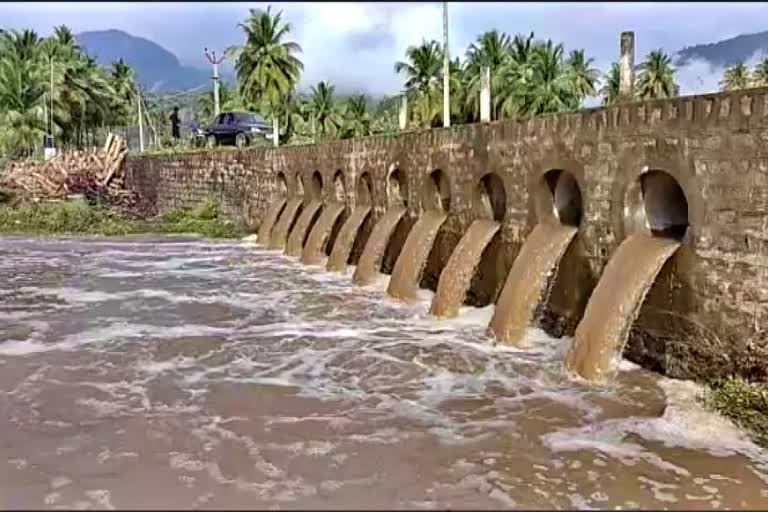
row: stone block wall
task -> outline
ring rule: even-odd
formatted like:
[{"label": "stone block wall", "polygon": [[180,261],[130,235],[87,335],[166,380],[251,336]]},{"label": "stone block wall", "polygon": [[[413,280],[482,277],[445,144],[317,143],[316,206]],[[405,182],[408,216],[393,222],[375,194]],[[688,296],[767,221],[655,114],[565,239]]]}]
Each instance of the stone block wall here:
[{"label": "stone block wall", "polygon": [[648,170],[663,170],[675,179],[686,196],[689,226],[676,255],[667,263],[650,292],[630,336],[626,355],[645,366],[674,376],[706,378],[732,372],[768,378],[768,340],[764,326],[768,318],[768,290],[766,286],[768,222],[768,88],[729,93],[686,97],[537,117],[533,119],[468,125],[382,137],[363,138],[306,146],[128,159],[128,184],[161,209],[196,205],[210,193],[220,198],[225,210],[246,220],[256,227],[269,202],[282,193],[312,195],[315,172],[322,178],[321,195],[326,202],[338,197],[341,179],[344,199],[351,209],[356,203],[356,189],[362,174],[369,173],[375,220],[394,200],[391,173],[399,168],[411,225],[427,203],[425,193],[436,168],[444,173],[450,198],[449,217],[439,233],[422,284],[433,288],[452,250],[473,219],[481,215],[475,200],[478,181],[487,173],[496,173],[502,180],[506,202],[502,230],[484,256],[468,298],[478,305],[493,302],[521,245],[536,223],[552,215],[552,199],[543,177],[550,170],[564,170],[576,178],[584,206],[577,237],[561,263],[548,300],[540,310],[542,325],[553,334],[571,334],[607,261],[625,237],[646,227],[640,176]]}]

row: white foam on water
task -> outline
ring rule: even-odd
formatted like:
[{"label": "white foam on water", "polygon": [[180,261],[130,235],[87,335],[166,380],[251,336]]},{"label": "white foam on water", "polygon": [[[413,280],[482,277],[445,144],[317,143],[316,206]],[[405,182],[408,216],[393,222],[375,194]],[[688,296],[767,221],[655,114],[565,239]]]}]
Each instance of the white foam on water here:
[{"label": "white foam on water", "polygon": [[667,405],[660,418],[632,417],[608,420],[578,428],[565,429],[542,436],[543,443],[554,451],[598,450],[625,462],[642,459],[664,470],[669,470],[687,477],[688,471],[671,462],[665,461],[645,447],[625,440],[629,434],[635,434],[646,440],[659,442],[668,447],[677,447],[706,452],[714,456],[723,457],[739,454],[761,464],[768,464],[768,452],[754,444],[745,433],[727,419],[702,407],[697,398],[703,391],[701,386],[690,381],[676,380],[660,377],[658,383],[666,395]]},{"label": "white foam on water", "polygon": [[43,352],[50,350],[52,345],[34,341],[26,340],[8,341],[0,343],[0,355],[14,356],[18,356]]},{"label": "white foam on water", "polygon": [[258,237],[258,233],[254,233],[249,235],[248,235],[241,238],[241,241],[248,245],[251,244],[257,244]]}]

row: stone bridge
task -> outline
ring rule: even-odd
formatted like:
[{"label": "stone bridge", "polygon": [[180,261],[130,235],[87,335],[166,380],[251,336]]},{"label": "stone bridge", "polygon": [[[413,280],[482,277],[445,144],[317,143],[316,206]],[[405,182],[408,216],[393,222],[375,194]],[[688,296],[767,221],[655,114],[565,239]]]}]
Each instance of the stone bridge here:
[{"label": "stone bridge", "polygon": [[489,215],[504,223],[499,234],[485,252],[466,301],[480,307],[494,302],[524,239],[538,221],[552,217],[579,227],[578,235],[561,262],[549,294],[540,311],[541,326],[553,335],[572,334],[592,291],[612,253],[627,236],[641,230],[670,234],[681,239],[683,245],[664,267],[650,291],[631,332],[625,355],[646,367],[672,376],[702,378],[732,373],[760,377],[768,375],[768,342],[763,325],[768,319],[768,291],[765,287],[768,239],[768,88],[728,93],[677,98],[514,120],[284,148],[133,157],[127,163],[128,185],[161,210],[198,205],[208,194],[219,198],[225,211],[246,221],[255,230],[269,204],[282,195],[344,202],[348,209],[370,201],[374,213],[360,231],[349,263],[355,264],[372,226],[390,205],[405,202],[409,215],[394,235],[381,267],[388,274],[411,225],[426,207],[442,207],[448,211],[425,270],[421,286],[435,289],[438,277],[457,242],[473,220]]}]

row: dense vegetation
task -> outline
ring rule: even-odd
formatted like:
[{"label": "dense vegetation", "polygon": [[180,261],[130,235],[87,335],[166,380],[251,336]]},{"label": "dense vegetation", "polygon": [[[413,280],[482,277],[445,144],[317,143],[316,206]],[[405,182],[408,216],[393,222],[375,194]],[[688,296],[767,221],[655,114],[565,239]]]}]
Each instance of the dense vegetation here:
[{"label": "dense vegetation", "polygon": [[720,84],[721,90],[728,91],[743,89],[751,87],[768,87],[768,58],[765,58],[758,62],[751,71],[745,63],[741,62],[731,65],[725,68]]},{"label": "dense vegetation", "polygon": [[[191,105],[199,122],[209,122],[213,113],[212,91],[162,96],[140,91],[133,70],[122,60],[104,68],[79,48],[70,28],[59,26],[50,37],[40,37],[32,30],[0,32],[0,157],[15,158],[39,154],[43,135],[51,128],[60,148],[98,145],[97,136],[110,128],[138,124],[138,102],[142,101],[146,145],[162,146],[169,137],[167,117],[173,105]],[[258,112],[278,126],[282,145],[398,132],[399,95],[375,102],[363,94],[340,95],[333,84],[324,80],[299,93],[298,87],[303,69],[300,46],[291,40],[292,26],[270,7],[265,10],[252,10],[238,27],[244,34],[243,44],[228,48],[226,54],[235,64],[237,86],[221,85],[221,109],[246,109]],[[536,38],[533,33],[513,36],[492,29],[480,35],[463,54],[450,62],[451,122],[455,124],[478,122],[481,69],[490,67],[492,94],[492,120],[579,109],[588,96],[602,96],[604,105],[618,100],[618,68],[615,64],[603,75],[582,49],[566,50],[562,43]],[[408,130],[432,127],[442,124],[443,50],[439,42],[426,40],[408,48],[402,60],[394,63],[393,70],[402,76],[409,107]],[[640,66],[637,81],[638,98],[661,98],[679,94],[671,61],[662,50],[651,52]]]},{"label": "dense vegetation", "polygon": [[132,69],[122,62],[117,62],[109,69],[97,65],[95,60],[80,50],[70,29],[59,25],[51,36],[42,39],[32,30],[0,32],[0,155],[10,158],[29,156],[39,152],[44,134],[52,131],[61,146],[80,147],[92,143],[97,129],[115,125],[123,125],[134,121],[136,84]]},{"label": "dense vegetation", "polygon": [[768,448],[768,384],[751,383],[739,378],[726,378],[713,381],[709,385],[703,397],[705,403],[747,430],[756,443]]},{"label": "dense vegetation", "polygon": [[208,199],[195,210],[174,210],[167,212],[160,218],[147,220],[134,218],[116,210],[89,204],[84,201],[76,200],[49,202],[13,206],[6,204],[0,204],[0,232],[19,234],[80,234],[114,236],[154,232],[159,233],[194,234],[214,238],[235,238],[243,236],[246,232],[243,226],[221,215],[218,203],[212,199]]},{"label": "dense vegetation", "polygon": [[[399,97],[387,98],[374,108],[365,96],[355,95],[340,101],[332,84],[324,80],[312,86],[308,94],[299,94],[296,90],[303,66],[299,58],[301,47],[290,39],[291,26],[269,7],[265,10],[251,10],[248,18],[239,25],[245,33],[244,44],[229,49],[227,53],[236,63],[238,89],[225,91],[226,105],[256,109],[279,121],[282,143],[313,141],[394,132],[398,129]],[[534,34],[510,36],[494,29],[481,34],[467,49],[463,58],[453,58],[449,67],[452,125],[479,121],[480,76],[483,66],[491,69],[492,119],[502,119],[579,109],[586,97],[602,95],[604,104],[613,104],[618,98],[618,66],[614,64],[606,75],[601,74],[582,50],[565,51],[564,44],[535,38]],[[403,94],[407,97],[409,107],[408,128],[424,128],[440,126],[442,119],[443,75],[443,50],[440,42],[425,40],[407,49],[404,60],[394,63],[394,70],[405,79]],[[650,53],[640,66],[637,81],[638,98],[649,99],[669,97],[679,93],[670,59],[661,49]]]}]

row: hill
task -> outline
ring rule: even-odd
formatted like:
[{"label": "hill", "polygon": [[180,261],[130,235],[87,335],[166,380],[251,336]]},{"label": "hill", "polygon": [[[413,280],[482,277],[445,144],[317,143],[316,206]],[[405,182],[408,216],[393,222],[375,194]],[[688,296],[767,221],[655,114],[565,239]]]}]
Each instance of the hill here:
[{"label": "hill", "polygon": [[79,45],[100,64],[107,66],[121,58],[133,67],[141,84],[152,91],[171,91],[186,90],[210,83],[210,70],[183,66],[175,55],[153,41],[118,30],[109,30],[83,32],[76,35]]},{"label": "hill", "polygon": [[675,65],[682,66],[698,59],[707,61],[713,69],[741,62],[745,62],[759,52],[768,57],[768,31],[756,33],[741,35],[714,43],[702,44],[684,48],[677,53]]}]

